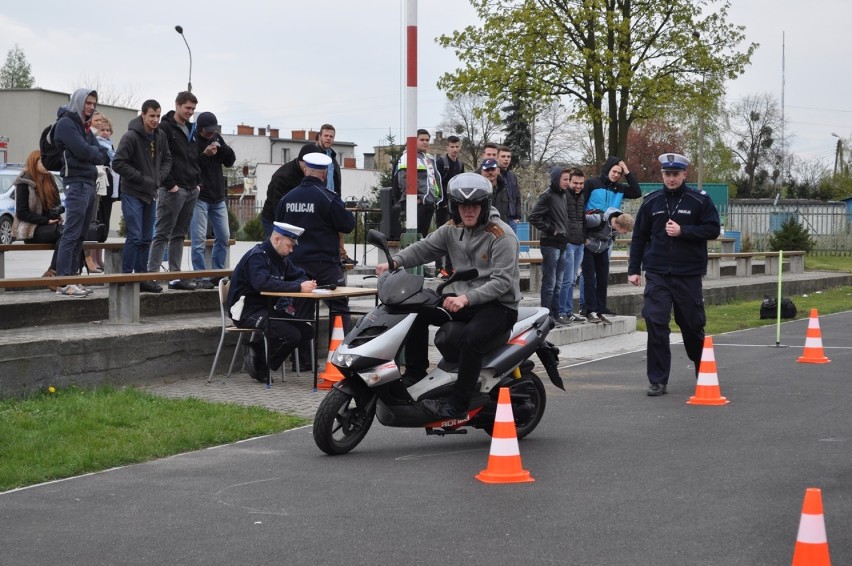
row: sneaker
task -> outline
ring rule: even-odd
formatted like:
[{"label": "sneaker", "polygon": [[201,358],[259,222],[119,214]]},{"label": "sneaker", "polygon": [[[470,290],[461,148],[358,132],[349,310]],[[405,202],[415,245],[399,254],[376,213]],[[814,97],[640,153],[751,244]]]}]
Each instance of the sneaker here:
[{"label": "sneaker", "polygon": [[555,323],[556,321],[557,326],[569,326],[572,322],[572,321],[569,316],[565,315],[559,315],[559,316],[555,318]]},{"label": "sneaker", "polygon": [[588,322],[593,323],[600,323],[603,321],[602,320],[597,314],[593,312],[589,312],[587,318]]},{"label": "sneaker", "polygon": [[344,265],[354,266],[358,264],[359,263],[355,260],[354,260],[347,255],[341,257],[341,263]]},{"label": "sneaker", "polygon": [[197,289],[196,285],[191,282],[183,280],[177,280],[169,283],[168,288],[172,290],[178,290],[193,291]]},{"label": "sneaker", "polygon": [[74,297],[81,298],[88,297],[90,293],[86,290],[77,285],[72,285],[65,286],[58,286],[56,292],[57,296],[70,297]]},{"label": "sneaker", "polygon": [[586,318],[573,313],[567,316],[568,320],[572,323],[581,323],[586,321]]},{"label": "sneaker", "polygon": [[647,391],[647,396],[659,396],[663,395],[667,393],[667,385],[662,383],[656,383],[650,385]]},{"label": "sneaker", "polygon": [[94,291],[90,289],[85,287],[81,284],[77,284],[76,286],[86,292],[87,296],[90,295],[91,295],[95,292]]},{"label": "sneaker", "polygon": [[215,285],[208,279],[198,279],[195,284],[197,289],[207,290],[214,289]]},{"label": "sneaker", "polygon": [[155,281],[142,281],[140,284],[140,292],[156,293],[160,293],[163,291],[163,287]]},{"label": "sneaker", "polygon": [[607,325],[612,325],[612,321],[605,317],[603,313],[602,313],[598,315],[599,321]]}]

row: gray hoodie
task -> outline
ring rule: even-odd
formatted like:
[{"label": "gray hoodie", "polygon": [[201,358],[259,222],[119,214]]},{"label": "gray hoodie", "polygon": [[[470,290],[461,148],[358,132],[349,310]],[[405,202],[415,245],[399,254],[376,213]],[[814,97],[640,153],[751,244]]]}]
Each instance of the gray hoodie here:
[{"label": "gray hoodie", "polygon": [[477,269],[479,275],[475,280],[452,283],[448,289],[458,295],[466,294],[471,307],[496,300],[508,307],[517,310],[521,297],[519,285],[519,242],[512,229],[500,219],[499,212],[492,206],[490,222],[484,226],[466,228],[451,221],[441,226],[425,238],[403,249],[393,258],[397,265],[412,267],[426,263],[449,254],[455,270]]}]

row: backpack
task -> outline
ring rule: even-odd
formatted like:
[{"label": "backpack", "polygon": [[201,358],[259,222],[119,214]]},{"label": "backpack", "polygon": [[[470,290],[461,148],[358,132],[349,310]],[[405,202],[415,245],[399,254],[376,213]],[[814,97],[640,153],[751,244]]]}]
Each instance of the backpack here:
[{"label": "backpack", "polygon": [[52,171],[59,171],[62,167],[62,151],[54,144],[54,136],[56,121],[54,123],[46,127],[41,134],[39,142],[39,147],[42,163],[47,170]]},{"label": "backpack", "polygon": [[[760,319],[775,319],[777,316],[777,308],[778,310],[777,300],[766,295],[761,305],[760,312]],[[782,298],[781,303],[781,310],[780,314],[782,319],[786,319],[795,318],[797,314],[797,308],[790,298]]]}]

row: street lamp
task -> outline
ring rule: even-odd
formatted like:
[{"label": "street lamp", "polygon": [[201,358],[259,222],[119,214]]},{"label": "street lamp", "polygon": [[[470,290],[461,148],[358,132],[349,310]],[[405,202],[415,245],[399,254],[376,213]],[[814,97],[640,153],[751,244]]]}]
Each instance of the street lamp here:
[{"label": "street lamp", "polygon": [[842,174],[843,170],[843,157],[842,138],[836,133],[833,132],[830,134],[834,137],[838,138],[836,150],[834,169],[834,176],[837,176],[838,172],[838,166]]},{"label": "street lamp", "polygon": [[[697,188],[699,192],[703,190],[703,161],[705,117],[704,115],[705,111],[704,105],[706,70],[702,69],[701,102],[699,112],[699,131],[697,169]],[[693,38],[700,43],[700,32],[695,29],[692,33]]]},{"label": "street lamp", "polygon": [[176,32],[180,34],[185,43],[188,50],[189,56],[189,77],[187,91],[191,93],[192,87],[191,81],[192,59],[191,50],[185,37],[183,33],[183,29],[181,25],[176,25],[175,28]]}]

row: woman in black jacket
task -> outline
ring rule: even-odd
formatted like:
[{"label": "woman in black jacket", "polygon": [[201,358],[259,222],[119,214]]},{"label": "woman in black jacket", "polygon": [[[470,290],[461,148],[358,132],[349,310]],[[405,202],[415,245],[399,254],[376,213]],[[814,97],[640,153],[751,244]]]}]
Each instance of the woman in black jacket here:
[{"label": "woman in black jacket", "polygon": [[[56,244],[62,233],[63,223],[60,196],[54,177],[42,164],[40,152],[36,150],[30,153],[20,176],[14,181],[16,206],[16,210],[12,229],[14,237],[28,243],[41,243]],[[55,276],[57,247],[54,252],[48,269],[43,276],[48,277]]]}]

